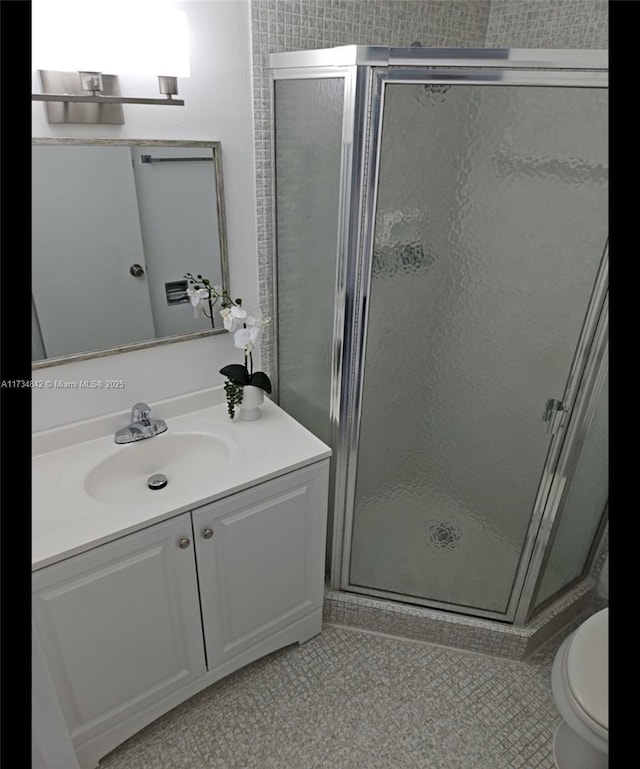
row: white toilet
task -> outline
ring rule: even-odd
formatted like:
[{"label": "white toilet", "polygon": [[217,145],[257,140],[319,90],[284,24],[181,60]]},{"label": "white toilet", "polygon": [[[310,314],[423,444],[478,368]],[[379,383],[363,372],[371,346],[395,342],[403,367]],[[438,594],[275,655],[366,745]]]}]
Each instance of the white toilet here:
[{"label": "white toilet", "polygon": [[563,719],[554,736],[553,753],[557,769],[607,769],[608,765],[608,607],[590,617],[562,643],[556,655],[551,674],[552,692],[559,711]]}]

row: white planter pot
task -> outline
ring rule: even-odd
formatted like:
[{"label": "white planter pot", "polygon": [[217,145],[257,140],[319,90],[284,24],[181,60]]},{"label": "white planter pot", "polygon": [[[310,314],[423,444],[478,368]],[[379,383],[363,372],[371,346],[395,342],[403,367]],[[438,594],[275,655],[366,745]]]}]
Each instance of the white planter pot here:
[{"label": "white planter pot", "polygon": [[264,400],[264,389],[250,385],[243,386],[243,399],[241,403],[238,407],[239,419],[246,421],[253,421],[261,417],[260,408]]}]

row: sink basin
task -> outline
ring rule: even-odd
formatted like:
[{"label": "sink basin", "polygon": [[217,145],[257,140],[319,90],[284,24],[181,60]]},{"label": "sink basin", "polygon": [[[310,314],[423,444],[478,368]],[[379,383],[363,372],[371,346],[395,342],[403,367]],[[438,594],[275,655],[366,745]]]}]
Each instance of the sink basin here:
[{"label": "sink basin", "polygon": [[[152,501],[178,490],[196,489],[204,483],[211,483],[212,476],[223,473],[232,455],[232,448],[224,439],[205,433],[167,433],[118,447],[112,454],[92,468],[85,478],[84,487],[87,493],[97,501],[117,503]],[[164,489],[153,490],[148,487],[148,478],[157,473],[164,474],[169,482]]]}]

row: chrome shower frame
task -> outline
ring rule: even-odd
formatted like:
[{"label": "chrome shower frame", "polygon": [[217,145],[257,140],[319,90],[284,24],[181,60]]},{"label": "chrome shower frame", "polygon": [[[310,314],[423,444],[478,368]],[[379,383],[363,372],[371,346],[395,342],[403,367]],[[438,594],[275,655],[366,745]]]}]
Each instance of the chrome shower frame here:
[{"label": "chrome shower frame", "polygon": [[[382,121],[386,85],[391,83],[505,85],[608,88],[608,53],[601,50],[395,48],[353,45],[329,49],[271,54],[270,59],[272,104],[276,81],[286,79],[345,78],[338,236],[336,247],[335,309],[329,413],[333,454],[330,488],[330,527],[331,557],[328,566],[330,587],[336,589],[521,625],[529,621],[540,607],[534,608],[536,594],[555,531],[555,523],[564,498],[565,481],[576,464],[607,371],[608,251],[606,247],[563,397],[569,415],[565,425],[552,438],[506,612],[494,612],[354,586],[348,582],[366,343]],[[273,264],[275,394],[278,398],[277,360],[277,259]],[[581,578],[587,575],[596,551],[593,547]],[[276,254],[276,215],[274,210],[272,254]]]}]

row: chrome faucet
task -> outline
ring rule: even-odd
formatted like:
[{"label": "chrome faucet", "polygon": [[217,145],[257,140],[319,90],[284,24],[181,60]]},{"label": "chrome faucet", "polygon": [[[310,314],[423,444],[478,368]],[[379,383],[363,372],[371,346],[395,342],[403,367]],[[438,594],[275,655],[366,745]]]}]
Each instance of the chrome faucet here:
[{"label": "chrome faucet", "polygon": [[131,416],[131,423],[127,426],[116,431],[114,438],[115,443],[120,444],[125,444],[153,437],[166,431],[168,428],[164,420],[150,418],[151,408],[145,403],[141,402],[135,404],[132,409]]}]

